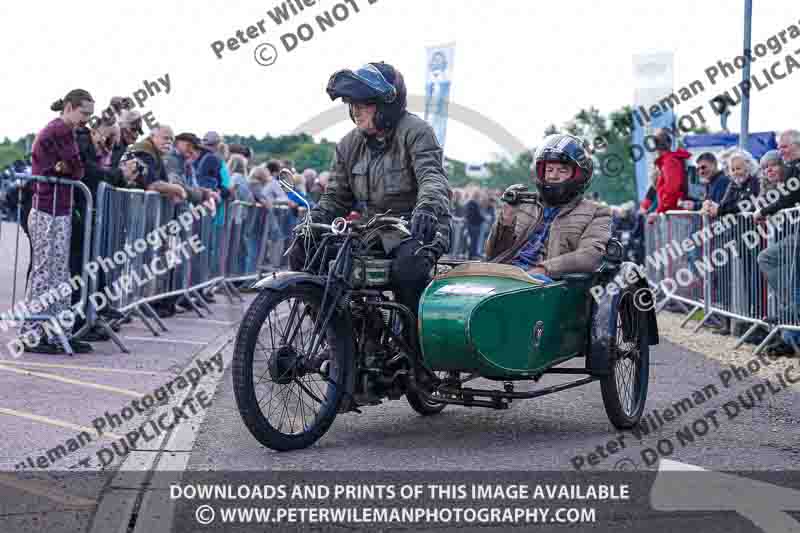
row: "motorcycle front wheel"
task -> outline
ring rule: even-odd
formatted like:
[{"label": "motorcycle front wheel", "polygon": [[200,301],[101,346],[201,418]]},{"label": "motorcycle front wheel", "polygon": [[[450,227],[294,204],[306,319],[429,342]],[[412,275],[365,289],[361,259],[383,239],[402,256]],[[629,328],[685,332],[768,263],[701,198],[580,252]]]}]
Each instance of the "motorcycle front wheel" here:
[{"label": "motorcycle front wheel", "polygon": [[351,332],[342,331],[342,324],[337,315],[333,317],[324,331],[314,331],[322,297],[322,290],[313,286],[296,286],[281,291],[265,290],[253,302],[244,317],[237,336],[232,365],[233,385],[238,410],[248,430],[262,445],[277,451],[302,449],[312,445],[327,432],[335,418],[345,389],[347,366],[352,340]]}]

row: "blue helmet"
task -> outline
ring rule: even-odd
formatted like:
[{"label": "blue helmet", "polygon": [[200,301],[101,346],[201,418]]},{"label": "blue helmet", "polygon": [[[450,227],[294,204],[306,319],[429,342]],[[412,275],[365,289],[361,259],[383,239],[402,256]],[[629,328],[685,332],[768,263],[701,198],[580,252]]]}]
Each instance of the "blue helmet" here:
[{"label": "blue helmet", "polygon": [[407,111],[407,93],[403,77],[400,72],[390,65],[381,63],[369,63],[356,70],[340,70],[333,74],[329,80],[327,87],[327,92],[332,100],[342,98],[347,104],[358,103],[377,104],[377,112],[375,120],[376,127],[381,130],[391,130]]}]

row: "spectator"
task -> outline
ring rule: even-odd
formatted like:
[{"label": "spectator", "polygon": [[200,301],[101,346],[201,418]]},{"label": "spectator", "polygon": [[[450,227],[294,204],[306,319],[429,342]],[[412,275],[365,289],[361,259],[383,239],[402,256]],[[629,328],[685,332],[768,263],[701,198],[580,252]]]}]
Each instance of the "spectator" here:
[{"label": "spectator", "polygon": [[718,167],[717,158],[711,152],[706,152],[697,157],[697,171],[701,182],[704,186],[704,195],[702,200],[688,198],[678,202],[679,207],[687,210],[696,211],[701,209],[706,202],[712,202],[719,205],[725,195],[730,183],[729,179]]},{"label": "spectator", "polygon": [[[238,273],[255,272],[246,270],[247,262],[247,241],[249,236],[256,236],[259,211],[256,210],[253,193],[250,188],[247,176],[247,159],[238,153],[230,156],[228,164],[231,174],[233,196],[235,201],[242,202],[250,205],[239,205],[231,206],[230,218],[234,220],[238,229],[239,251],[237,257],[229,257],[229,261],[235,261]],[[238,234],[234,232],[227,238],[234,238]]]},{"label": "spectator", "polygon": [[258,272],[258,258],[261,251],[259,247],[261,231],[266,232],[268,241],[277,233],[277,221],[271,211],[272,205],[264,190],[269,174],[265,168],[258,166],[251,171],[248,177],[249,189],[254,202],[267,212],[261,214],[258,219],[259,224],[254,224],[243,232],[245,243],[245,256],[244,271],[248,273]]},{"label": "spectator", "polygon": [[318,177],[317,171],[313,169],[309,168],[303,171],[303,175],[305,191],[307,193],[311,192],[316,181]]},{"label": "spectator", "polygon": [[[285,240],[289,237],[290,223],[287,203],[288,199],[287,194],[283,190],[279,182],[279,173],[282,167],[280,162],[273,160],[267,163],[267,171],[266,182],[263,190],[265,197],[272,203],[273,208],[272,212],[276,221],[276,231],[269,236],[269,257],[271,266],[276,269],[280,267],[284,261],[283,254],[285,247]],[[275,205],[279,203],[285,204],[282,206]]]},{"label": "spectator", "polygon": [[650,185],[640,205],[639,213],[642,215],[646,215],[656,210],[658,202],[656,190],[656,185],[660,174],[657,168],[653,167],[650,172],[649,179],[650,177]]},{"label": "spectator", "polygon": [[777,189],[778,185],[785,180],[786,168],[778,150],[770,150],[763,155],[760,162],[761,174],[760,188],[761,196],[765,196],[767,191]]},{"label": "spectator", "polygon": [[656,186],[656,192],[658,199],[658,205],[655,213],[651,214],[648,221],[652,223],[655,219],[656,214],[662,214],[668,211],[678,209],[678,202],[686,197],[687,190],[687,175],[685,167],[686,161],[692,155],[682,148],[672,151],[672,138],[664,129],[656,131],[654,138],[656,150],[658,155],[654,163],[659,170],[659,177]]},{"label": "spectator", "polygon": [[709,214],[713,217],[740,213],[740,201],[759,195],[759,181],[758,177],[759,165],[748,151],[736,151],[731,154],[728,160],[730,174],[733,179],[724,195],[718,202],[708,198],[703,204],[703,212]]},{"label": "spectator", "polygon": [[[799,306],[797,269],[795,269],[792,279],[788,280],[790,284],[789,294],[780,288],[787,280],[781,278],[785,275],[785,258],[796,255],[796,245],[797,239],[793,236],[788,236],[771,244],[758,254],[758,267],[764,275],[775,296],[779,315],[787,313],[794,317]],[[784,164],[783,176],[786,180],[800,178],[800,133],[796,130],[787,130],[780,135],[778,148]],[[757,211],[754,215],[754,219],[759,222],[783,209],[793,208],[800,200],[800,188],[780,196],[777,201]],[[797,353],[800,340],[795,332],[784,332],[783,340],[768,348],[767,352],[776,355],[784,355]],[[780,316],[768,316],[763,319],[769,323],[782,323]],[[780,172],[775,169],[772,174]]]},{"label": "spectator", "polygon": [[[701,213],[714,217],[738,214],[741,209],[739,202],[759,195],[759,182],[757,176],[759,167],[752,155],[745,151],[738,150],[731,152],[728,158],[728,166],[732,181],[722,199],[717,203],[709,199],[704,202]],[[738,254],[740,261],[735,265],[730,265],[732,276],[730,290],[724,292],[716,291],[724,307],[729,307],[731,303],[728,295],[738,292],[740,296],[739,301],[743,302],[743,308],[739,310],[743,315],[748,315],[754,312],[755,297],[757,282],[757,273],[753,266],[756,262],[755,252],[747,247],[742,240],[738,240]],[[730,334],[730,319],[724,318],[719,329],[713,332],[719,334],[726,335]],[[742,334],[741,330],[746,324],[740,323],[734,331],[735,336]],[[714,275],[711,280],[715,283],[721,281]]]},{"label": "spectator", "polygon": [[[44,309],[43,314],[55,317],[64,317],[60,313],[69,312],[69,296],[65,296],[57,290],[60,285],[69,281],[69,249],[71,234],[71,208],[73,201],[72,188],[65,185],[36,183],[34,187],[33,204],[28,219],[31,243],[33,247],[31,281],[27,293],[27,302],[42,302],[44,296],[51,290],[59,295]],[[51,110],[60,112],[60,116],[48,123],[36,136],[32,150],[33,175],[48,176],[81,181],[85,171],[73,130],[86,124],[94,110],[94,100],[86,90],[75,89],[51,105]],[[62,353],[62,348],[57,339],[37,321],[27,320],[22,323],[21,332],[26,351],[38,353]],[[74,352],[85,353],[93,350],[90,344],[73,339],[68,340]]]},{"label": "spectator", "polygon": [[[780,135],[778,148],[786,168],[785,179],[800,179],[800,131],[794,130],[787,130]],[[774,214],[780,210],[789,208],[794,206],[800,202],[800,189],[796,189],[787,195],[782,195],[777,201],[755,213],[757,218],[761,219]]]},{"label": "spectator", "polygon": [[119,125],[115,122],[113,124],[101,121],[99,125],[91,131],[91,138],[95,148],[98,166],[106,170],[114,169],[112,164],[113,146],[119,143],[120,135],[120,130]]},{"label": "spectator", "polygon": [[482,194],[480,189],[476,189],[465,206],[465,221],[470,241],[468,260],[476,260],[480,258],[479,252],[482,226],[486,220],[480,205]]},{"label": "spectator", "polygon": [[454,217],[462,218],[465,216],[464,197],[464,191],[461,189],[454,189],[451,207]]},{"label": "spectator", "polygon": [[[198,186],[190,167],[184,157],[177,149],[174,144],[164,156],[163,160],[168,182],[171,184],[179,186],[185,190],[187,201],[192,204],[208,203],[209,206],[214,206],[221,200],[218,192]],[[163,306],[166,310],[161,313],[172,313],[174,307],[174,312],[181,313],[192,310],[192,298],[187,296],[179,296],[177,297],[169,297],[161,300]],[[184,204],[178,204],[176,208],[176,215],[180,216],[189,207]],[[173,276],[183,276],[183,266],[178,266],[172,273]]]},{"label": "spectator", "polygon": [[[220,162],[220,168],[219,172],[220,180],[218,189],[223,200],[226,200],[230,194],[231,185],[230,172],[226,162],[229,156],[229,151],[227,146],[217,132],[211,131],[206,133],[202,141],[203,147],[211,152],[215,153]],[[222,214],[224,222],[224,209],[221,209]]]},{"label": "spectator", "polygon": [[120,136],[118,142],[112,147],[111,167],[117,168],[124,154],[129,146],[134,144],[143,132],[141,115],[135,111],[123,110],[120,114],[118,120],[120,131]]},{"label": "spectator", "polygon": [[231,143],[233,144],[228,145],[230,156],[235,154],[242,155],[247,160],[248,166],[252,163],[253,153],[251,148],[240,144],[235,144]]},{"label": "spectator", "polygon": [[315,181],[309,193],[309,196],[312,202],[318,203],[323,193],[326,191],[330,174],[330,173],[326,171],[321,173]]},{"label": "spectator", "polygon": [[216,205],[220,200],[220,196],[218,192],[207,188],[199,187],[190,166],[184,157],[177,149],[174,144],[163,157],[164,166],[168,182],[181,187],[185,190],[188,202],[192,204],[199,204],[207,201],[211,205]]},{"label": "spectator", "polygon": [[[146,190],[158,192],[170,199],[174,203],[178,204],[188,199],[188,192],[186,188],[170,179],[167,162],[172,147],[173,137],[172,129],[166,125],[157,125],[146,139],[130,147],[127,153],[128,157],[133,156],[145,166],[146,170],[132,186]],[[153,307],[159,317],[164,318],[174,315],[177,311],[175,305],[177,298],[168,297],[154,303]]]},{"label": "spectator", "polygon": [[[177,150],[190,165],[193,174],[193,178],[200,187],[218,192],[223,201],[229,196],[229,188],[223,187],[222,176],[222,162],[216,153],[208,148],[206,144],[214,140],[210,133],[205,136],[205,142],[201,141],[192,133],[182,133],[175,138]],[[220,270],[220,262],[221,258],[219,253],[217,232],[212,230],[207,249],[211,275],[215,276]],[[210,303],[216,301],[210,291],[201,294],[205,300]],[[221,206],[216,209],[219,212]]]},{"label": "spectator", "polygon": [[279,174],[281,169],[287,167],[281,167],[281,163],[274,160],[267,162],[266,168],[268,172],[265,184],[264,191],[267,198],[272,202],[287,202],[288,198],[279,182]]},{"label": "spectator", "polygon": [[[90,130],[84,125],[76,129],[76,139],[85,171],[83,181],[88,188],[93,199],[96,199],[99,183],[104,182],[115,187],[122,187],[125,183],[122,169],[111,167],[112,152],[113,146],[119,142],[119,126],[103,119],[94,129]],[[85,228],[87,221],[94,229],[95,223],[95,213],[86,212],[85,198],[80,194],[75,197],[75,204],[72,216],[72,226],[70,248],[70,276],[82,276],[85,259],[83,255]],[[109,340],[109,336],[98,326],[82,335],[82,340],[90,342]],[[99,312],[107,319],[123,318],[119,313],[113,310],[109,305]],[[84,319],[77,319],[73,328],[76,333],[84,327]],[[72,305],[80,301],[81,291],[76,289],[72,296]],[[105,286],[101,277],[100,288]]]},{"label": "spectator", "polygon": [[[230,172],[226,161],[229,156],[229,151],[227,145],[222,141],[222,137],[214,131],[206,132],[206,134],[203,139],[203,145],[209,150],[215,152],[220,161],[220,194],[223,200],[217,210],[214,220],[215,231],[213,231],[211,240],[212,244],[210,248],[214,250],[213,258],[215,262],[212,265],[212,275],[216,273],[221,273],[222,248],[220,235],[224,226],[226,217],[226,211],[225,206],[232,193]],[[204,292],[205,298],[208,302],[214,302],[213,289],[209,289]]]},{"label": "spectator", "polygon": [[164,125],[159,125],[152,129],[149,136],[145,139],[129,148],[128,153],[133,155],[147,167],[147,171],[137,181],[136,186],[145,190],[158,192],[166,196],[176,203],[186,200],[188,196],[187,191],[179,185],[170,182],[164,158],[169,154],[173,140],[173,133],[171,127]]},{"label": "spectator", "polygon": [[254,203],[255,199],[248,182],[248,164],[247,160],[244,156],[237,154],[233,154],[228,161],[228,165],[231,175],[231,184],[235,200],[250,203]]}]

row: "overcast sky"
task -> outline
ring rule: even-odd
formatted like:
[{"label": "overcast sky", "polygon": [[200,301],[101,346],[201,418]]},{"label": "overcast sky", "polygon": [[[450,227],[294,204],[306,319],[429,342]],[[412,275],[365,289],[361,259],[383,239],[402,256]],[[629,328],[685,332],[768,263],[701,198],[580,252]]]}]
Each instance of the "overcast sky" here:
[{"label": "overcast sky", "polygon": [[[279,27],[267,15],[280,1],[183,2],[142,0],[120,4],[99,1],[45,2],[0,2],[3,83],[0,101],[0,137],[15,138],[40,129],[55,116],[48,106],[72,88],[86,88],[104,108],[112,95],[132,95],[145,82],[170,74],[171,91],[150,97],[143,108],[178,131],[283,135],[333,105],[324,91],[331,72],[380,59],[393,64],[403,72],[410,92],[422,95],[425,77],[425,46],[456,42],[452,101],[493,119],[528,146],[536,145],[549,123],[562,124],[583,107],[594,105],[604,113],[632,102],[634,90],[632,56],[646,52],[671,51],[675,53],[675,89],[701,78],[708,92],[696,98],[704,103],[719,89],[727,89],[740,80],[740,72],[711,88],[703,71],[721,59],[731,60],[742,51],[744,0],[605,1],[479,0],[371,0],[348,0],[351,17],[286,53],[280,37],[341,2],[321,0]],[[763,131],[800,126],[800,109],[796,106],[800,71],[753,97],[750,131]],[[752,43],[762,42],[800,19],[800,6],[796,0],[755,0]],[[472,127],[450,121],[446,155],[468,161],[481,161],[503,149]],[[263,19],[266,33],[217,59],[210,46],[213,41],[225,40]],[[260,42],[274,43],[279,54],[275,64],[264,68],[254,61],[253,51]],[[338,139],[351,125],[344,123],[323,132],[331,140]],[[732,129],[738,131],[739,112],[732,115]],[[800,37],[781,56],[800,48]],[[760,72],[763,64],[755,63],[753,72]]]}]

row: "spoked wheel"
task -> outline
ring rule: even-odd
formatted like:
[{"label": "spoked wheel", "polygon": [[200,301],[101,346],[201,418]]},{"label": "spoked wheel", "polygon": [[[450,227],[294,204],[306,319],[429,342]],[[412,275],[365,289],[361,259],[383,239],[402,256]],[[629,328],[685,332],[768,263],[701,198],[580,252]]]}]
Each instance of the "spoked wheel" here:
[{"label": "spoked wheel", "polygon": [[619,429],[629,429],[638,423],[643,413],[647,394],[649,374],[649,344],[647,338],[647,313],[636,308],[632,293],[624,293],[621,298],[615,315],[612,319],[612,329],[616,334],[615,349],[610,358],[610,374],[601,380],[601,391],[606,412],[613,425]]},{"label": "spoked wheel", "polygon": [[314,287],[297,287],[278,292],[266,290],[259,295],[248,310],[243,320],[237,337],[232,367],[234,391],[239,412],[252,435],[265,446],[278,451],[306,448],[318,440],[329,428],[336,416],[344,388],[348,348],[346,331],[337,331],[336,318],[332,319],[325,331],[314,333],[315,322],[321,301],[321,291]]},{"label": "spoked wheel", "polygon": [[[426,416],[434,415],[440,413],[448,404],[429,401],[423,398],[417,393],[409,390],[406,395],[407,400],[412,409],[421,415]],[[433,373],[442,381],[445,381],[448,377],[450,373],[446,371],[437,371]],[[455,373],[457,380],[458,373]],[[435,392],[432,396],[436,396]]]}]

